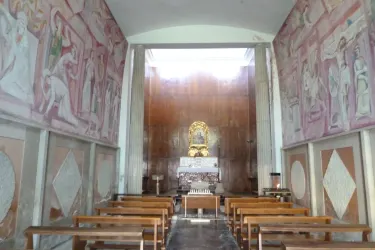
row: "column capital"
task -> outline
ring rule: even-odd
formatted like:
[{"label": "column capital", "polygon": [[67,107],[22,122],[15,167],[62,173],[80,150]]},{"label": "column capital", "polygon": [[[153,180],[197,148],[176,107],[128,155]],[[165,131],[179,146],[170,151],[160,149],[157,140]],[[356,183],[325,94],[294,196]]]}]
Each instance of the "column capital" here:
[{"label": "column capital", "polygon": [[258,43],[255,45],[255,49],[258,48],[262,48],[266,49],[268,47],[268,43]]}]

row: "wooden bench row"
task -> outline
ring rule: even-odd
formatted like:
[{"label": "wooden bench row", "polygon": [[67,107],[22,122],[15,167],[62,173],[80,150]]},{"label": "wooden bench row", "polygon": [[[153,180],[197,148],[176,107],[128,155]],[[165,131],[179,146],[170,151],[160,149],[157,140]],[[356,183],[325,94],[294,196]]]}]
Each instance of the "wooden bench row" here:
[{"label": "wooden bench row", "polygon": [[[316,232],[324,233],[324,238],[314,238],[314,240],[332,241],[332,232],[362,232],[362,241],[367,242],[372,229],[366,225],[353,225],[331,224],[332,218],[327,216],[313,217],[308,216],[310,212],[308,208],[292,208],[293,203],[283,203],[279,202],[275,199],[259,198],[230,198],[225,201],[227,219],[227,223],[233,234],[237,239],[243,249],[247,241],[248,249],[251,250],[251,240],[257,240],[257,248],[262,250],[262,240],[283,241],[283,249],[290,249],[297,250],[299,245],[296,243],[300,241],[311,240],[310,234]],[[364,246],[366,247],[375,243],[367,244],[363,244],[357,243],[353,245],[359,249]],[[289,242],[294,242],[296,245],[289,245]],[[341,246],[343,244],[337,243]]]},{"label": "wooden bench row", "polygon": [[[86,245],[91,249],[124,249],[124,245],[120,245],[117,243],[139,243],[139,248],[143,250],[145,242],[152,242],[154,250],[165,247],[165,239],[171,224],[171,220],[174,210],[173,200],[164,198],[152,197],[132,199],[128,201],[125,196],[123,201],[117,201],[109,202],[109,207],[95,208],[96,216],[77,216],[73,217],[73,227],[30,227],[25,232],[26,242],[25,249],[33,249],[33,235],[69,235],[73,237],[72,245],[72,249],[77,250],[84,250]],[[94,241],[94,242],[87,245],[87,241]],[[125,247],[135,247],[127,245]],[[116,242],[111,244],[107,242]]]}]

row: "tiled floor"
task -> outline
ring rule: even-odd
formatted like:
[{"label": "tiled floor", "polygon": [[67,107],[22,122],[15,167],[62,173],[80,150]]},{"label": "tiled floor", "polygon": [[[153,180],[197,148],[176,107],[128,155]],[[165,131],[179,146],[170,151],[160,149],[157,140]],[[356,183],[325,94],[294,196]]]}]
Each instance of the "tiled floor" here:
[{"label": "tiled floor", "polygon": [[168,238],[167,245],[167,250],[191,250],[210,249],[214,250],[218,249],[229,250],[235,250],[239,249],[235,240],[229,231],[225,224],[225,220],[212,220],[209,222],[193,222],[189,220],[182,219],[179,215],[178,219],[174,220],[171,231]]}]

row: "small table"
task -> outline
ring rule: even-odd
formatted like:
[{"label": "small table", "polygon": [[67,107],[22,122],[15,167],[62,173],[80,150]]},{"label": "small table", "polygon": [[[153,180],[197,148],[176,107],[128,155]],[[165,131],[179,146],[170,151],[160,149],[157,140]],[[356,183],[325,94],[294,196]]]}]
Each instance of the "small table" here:
[{"label": "small table", "polygon": [[182,197],[182,206],[185,210],[185,217],[187,217],[187,209],[215,209],[215,217],[219,216],[218,215],[218,210],[220,206],[220,196],[208,195],[187,195]]}]

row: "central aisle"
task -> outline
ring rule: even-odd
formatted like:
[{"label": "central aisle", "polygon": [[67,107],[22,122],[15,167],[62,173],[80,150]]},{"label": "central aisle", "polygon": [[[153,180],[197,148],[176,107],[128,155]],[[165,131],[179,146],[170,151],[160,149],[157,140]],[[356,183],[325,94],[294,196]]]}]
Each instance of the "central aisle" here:
[{"label": "central aisle", "polygon": [[193,222],[188,220],[181,217],[173,220],[172,229],[169,236],[167,243],[167,250],[191,250],[210,249],[215,250],[219,249],[228,250],[235,250],[240,249],[237,244],[234,238],[226,226],[224,220],[212,220],[209,222]]}]

